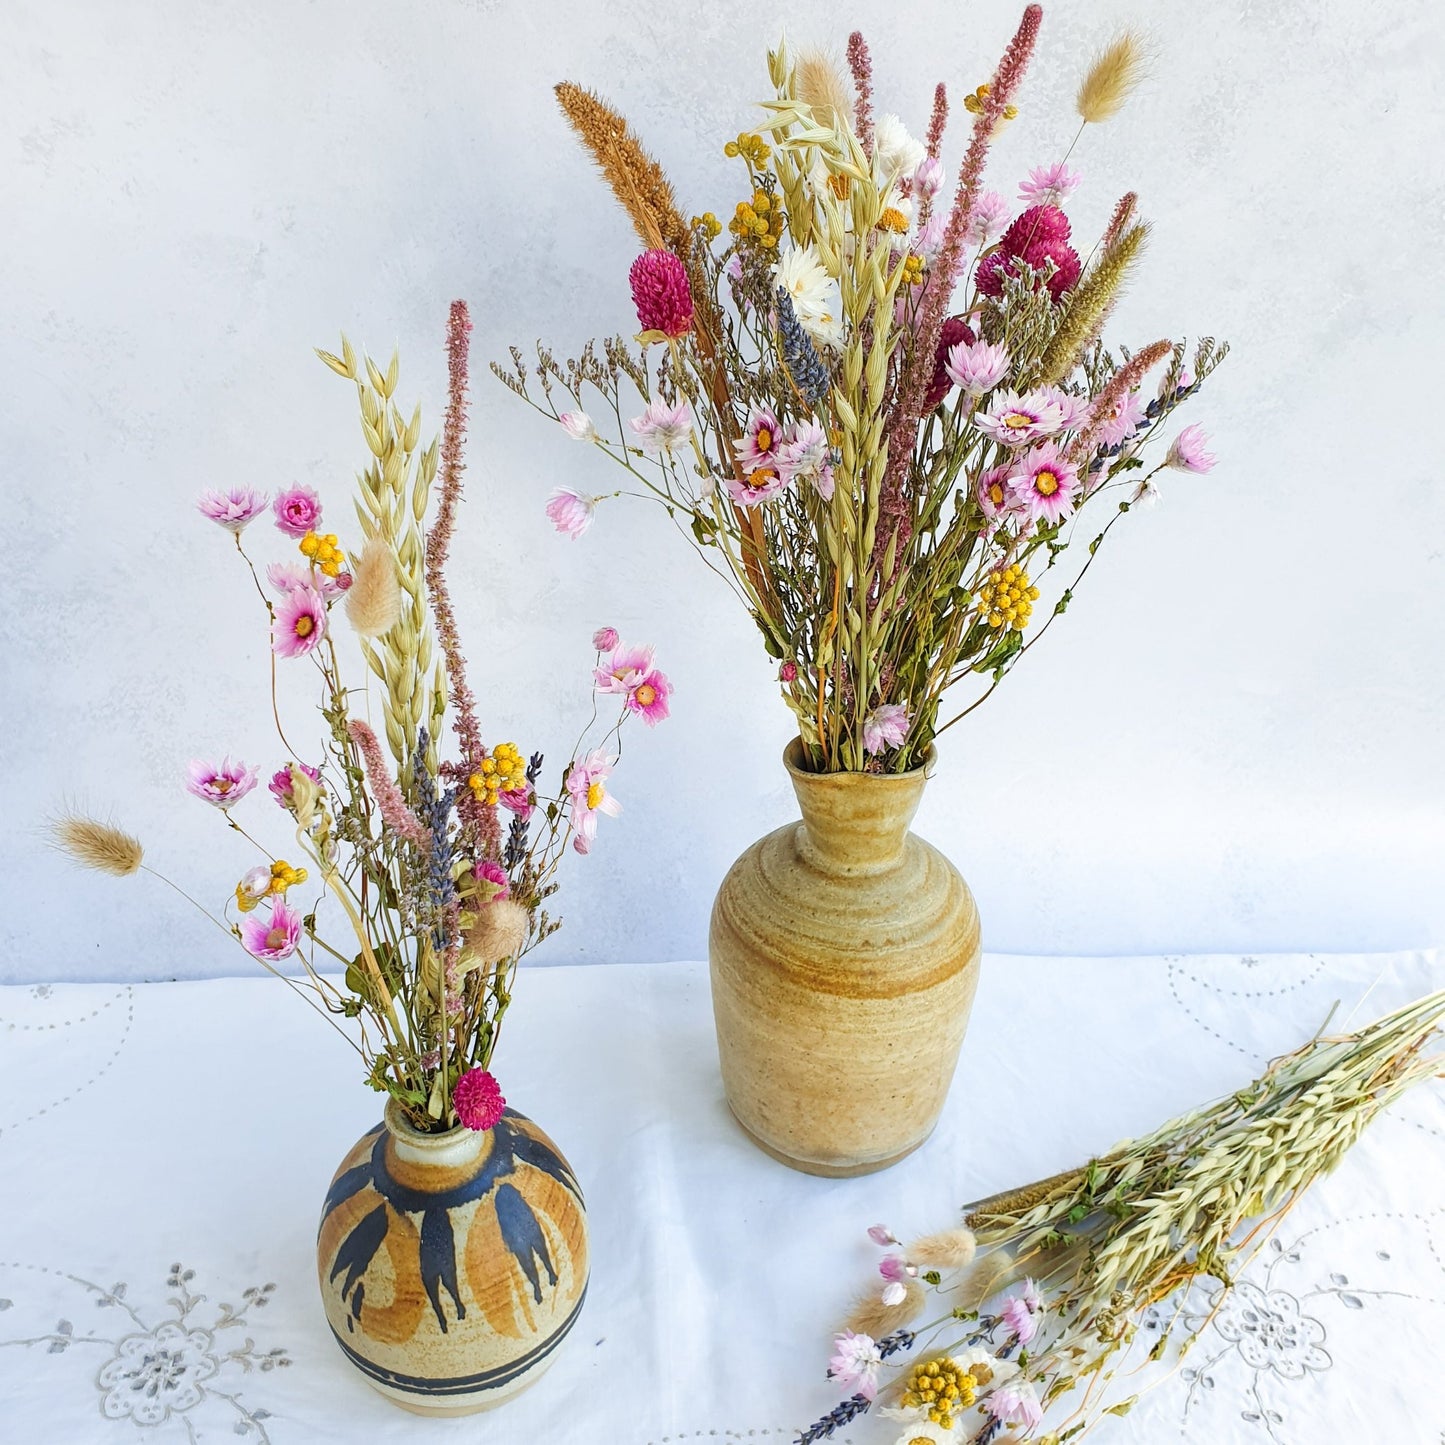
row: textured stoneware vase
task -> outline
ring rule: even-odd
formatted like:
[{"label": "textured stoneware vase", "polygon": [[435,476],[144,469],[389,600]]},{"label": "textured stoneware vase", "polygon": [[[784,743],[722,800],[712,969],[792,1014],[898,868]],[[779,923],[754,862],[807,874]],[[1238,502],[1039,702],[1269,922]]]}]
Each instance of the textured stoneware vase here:
[{"label": "textured stoneware vase", "polygon": [[494,1129],[426,1135],[413,1129],[394,1104],[388,1104],[385,1121],[362,1138],[339,1166],[326,1200],[318,1236],[318,1273],[328,1321],[344,1353],[378,1391],[404,1408],[427,1415],[462,1415],[489,1408],[520,1392],[546,1371],[581,1310],[589,1274],[584,1202],[570,1167],[550,1139],[530,1120],[510,1109]]},{"label": "textured stoneware vase", "polygon": [[848,1176],[885,1168],[917,1148],[933,1129],[947,1094],[975,993],[980,953],[979,919],[973,897],[958,872],[940,852],[908,831],[925,786],[927,766],[904,775],[814,774],[800,770],[801,746],[795,739],[784,756],[804,818],[759,840],[736,861],[717,894],[710,929],[711,982],[723,1078],[729,1104],[741,1124],[766,1153],[795,1168],[819,1175]]}]

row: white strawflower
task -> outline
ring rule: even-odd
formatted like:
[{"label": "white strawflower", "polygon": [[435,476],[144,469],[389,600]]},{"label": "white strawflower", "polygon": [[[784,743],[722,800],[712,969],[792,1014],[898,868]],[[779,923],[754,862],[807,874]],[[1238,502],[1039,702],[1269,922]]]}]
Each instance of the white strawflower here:
[{"label": "white strawflower", "polygon": [[926,157],[926,147],[909,133],[898,116],[894,114],[884,114],[876,121],[874,131],[874,167],[877,177],[884,186],[896,180],[911,178]]},{"label": "white strawflower", "polygon": [[843,341],[842,307],[839,287],[823,265],[815,247],[810,245],[790,250],[780,257],[774,268],[776,283],[788,292],[799,321],[814,342],[833,349],[841,348]]}]

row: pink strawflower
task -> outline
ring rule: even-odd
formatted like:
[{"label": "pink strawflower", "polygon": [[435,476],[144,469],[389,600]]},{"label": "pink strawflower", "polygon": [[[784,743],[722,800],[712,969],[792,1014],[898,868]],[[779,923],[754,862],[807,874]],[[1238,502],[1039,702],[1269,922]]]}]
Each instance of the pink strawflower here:
[{"label": "pink strawflower", "polygon": [[498,801],[511,812],[525,821],[529,819],[535,807],[535,789],[530,783],[526,787],[499,792]]},{"label": "pink strawflower", "polygon": [[1037,1332],[1038,1326],[1034,1313],[1030,1311],[1025,1300],[1019,1297],[1012,1297],[1006,1301],[1000,1312],[1000,1317],[1017,1338],[1019,1344],[1025,1346],[1031,1342]]},{"label": "pink strawflower", "polygon": [[790,660],[781,664],[779,671],[779,680],[786,684],[790,684],[797,679],[799,671],[797,663]]},{"label": "pink strawflower", "polygon": [[581,537],[591,525],[599,498],[590,495],[571,488],[561,487],[552,492],[545,506],[545,512],[558,532],[575,540]]},{"label": "pink strawflower", "polygon": [[320,774],[318,770],[303,763],[289,763],[284,765],[273,774],[268,785],[268,789],[282,807],[289,810],[294,805],[294,791],[293,774],[298,769],[314,782],[320,784]]},{"label": "pink strawflower", "polygon": [[944,239],[947,225],[947,216],[941,211],[936,210],[931,212],[919,229],[912,248],[915,252],[931,262],[935,258]]},{"label": "pink strawflower", "polygon": [[917,194],[933,196],[941,189],[944,179],[944,167],[935,155],[927,155],[919,164],[913,176],[913,189]]},{"label": "pink strawflower", "polygon": [[790,480],[805,480],[812,484],[824,501],[831,500],[834,489],[834,479],[830,461],[831,451],[825,430],[818,422],[808,419],[794,424],[786,433],[778,461],[779,470]]},{"label": "pink strawflower", "polygon": [[878,1386],[878,1374],[883,1362],[879,1347],[870,1335],[845,1330],[835,1337],[834,1344],[835,1352],[830,1360],[828,1374],[844,1391],[855,1392],[870,1400],[875,1398]]},{"label": "pink strawflower", "polygon": [[1130,437],[1145,418],[1145,409],[1136,391],[1130,389],[1110,407],[1103,411],[1096,406],[1098,424],[1095,433],[1097,440],[1106,446],[1120,445]]},{"label": "pink strawflower", "polygon": [[562,412],[557,419],[570,438],[580,441],[594,441],[597,437],[596,425],[584,410]]},{"label": "pink strawflower", "polygon": [[472,870],[476,878],[494,885],[496,890],[487,901],[494,902],[508,898],[510,892],[508,875],[499,863],[490,859],[484,859],[475,863]]},{"label": "pink strawflower", "polygon": [[743,468],[750,470],[762,466],[777,466],[783,444],[782,428],[775,414],[768,409],[752,406],[749,411],[742,438],[733,444]]},{"label": "pink strawflower", "polygon": [[1060,206],[1074,193],[1082,178],[1080,173],[1068,170],[1067,164],[1061,161],[1052,164],[1033,168],[1028,177],[1020,186],[1019,199],[1030,205]]},{"label": "pink strawflower", "polygon": [[318,591],[325,601],[332,601],[351,587],[353,579],[349,572],[339,572],[335,578],[328,576],[318,568],[306,563],[277,562],[268,565],[266,571],[267,581],[283,596],[298,588],[310,587]]},{"label": "pink strawflower", "polygon": [[670,338],[679,338],[692,328],[694,310],[685,268],[680,260],[669,251],[659,249],[646,251],[634,261],[629,273],[630,286],[640,325],[644,332],[656,331]]},{"label": "pink strawflower", "polygon": [[654,649],[650,646],[628,645],[614,645],[614,649],[606,661],[593,670],[597,690],[603,693],[624,695],[630,693],[653,668]]},{"label": "pink strawflower", "polygon": [[278,898],[273,901],[267,917],[253,914],[241,920],[239,925],[243,946],[253,957],[270,962],[279,962],[294,953],[300,941],[302,928],[301,915]]},{"label": "pink strawflower", "polygon": [[668,678],[660,671],[652,668],[626,694],[625,707],[638,716],[651,728],[669,716],[669,701],[672,688]]},{"label": "pink strawflower", "polygon": [[1057,523],[1072,515],[1079,482],[1077,471],[1060,453],[1052,441],[1047,441],[1023,454],[1016,461],[1007,484],[1032,520]]},{"label": "pink strawflower", "polygon": [[994,440],[1010,447],[1020,447],[1056,433],[1060,428],[1063,418],[1063,408],[1043,391],[1034,391],[1021,395],[1017,391],[1009,390],[995,396],[990,410],[973,415],[973,424]]},{"label": "pink strawflower", "polygon": [[876,1244],[882,1247],[886,1247],[899,1243],[898,1239],[886,1225],[880,1224],[874,1224],[868,1228],[867,1233],[870,1239]]},{"label": "pink strawflower", "polygon": [[911,1277],[914,1273],[907,1265],[901,1256],[894,1254],[888,1254],[879,1262],[878,1272],[887,1281],[903,1281]]},{"label": "pink strawflower", "polygon": [[253,789],[259,779],[257,770],[244,762],[234,761],[228,756],[217,765],[193,759],[187,766],[186,788],[193,795],[225,811],[239,801]]},{"label": "pink strawflower", "polygon": [[1040,395],[1058,406],[1061,416],[1058,429],[1062,433],[1077,430],[1089,420],[1091,412],[1091,405],[1088,398],[1069,392],[1058,386],[1047,386],[1039,389]]},{"label": "pink strawflower", "polygon": [[1009,206],[1004,197],[996,191],[985,191],[976,197],[965,233],[965,238],[970,245],[988,246],[1004,231],[1009,216]]},{"label": "pink strawflower", "polygon": [[1005,346],[978,340],[973,342],[960,342],[947,353],[945,365],[949,378],[968,395],[979,397],[992,390],[1007,373],[1011,361]]},{"label": "pink strawflower", "polygon": [[787,487],[788,479],[775,466],[765,465],[753,469],[740,478],[730,473],[725,479],[725,486],[730,497],[740,506],[746,509],[769,500]]},{"label": "pink strawflower", "polygon": [[997,521],[1020,510],[1019,500],[1008,482],[1014,469],[1010,464],[986,470],[978,480],[976,493],[981,509],[990,520]]},{"label": "pink strawflower", "polygon": [[316,493],[305,487],[296,486],[282,492],[277,496],[272,504],[277,526],[284,532],[298,539],[317,529],[322,513],[322,506]]},{"label": "pink strawflower", "polygon": [[1019,1425],[1031,1430],[1043,1421],[1043,1408],[1033,1384],[1016,1377],[999,1383],[983,1401],[983,1408],[997,1420],[1009,1424]]},{"label": "pink strawflower", "polygon": [[865,751],[874,755],[880,754],[885,748],[901,746],[907,736],[910,720],[906,707],[900,704],[883,704],[876,707],[865,716],[863,728],[863,742]]},{"label": "pink strawflower", "polygon": [[579,853],[587,855],[595,838],[599,813],[614,817],[621,813],[621,804],[607,791],[606,782],[617,760],[599,750],[594,750],[573,762],[567,774],[566,784],[571,812],[570,822],[574,832],[573,847]]},{"label": "pink strawflower", "polygon": [[671,453],[686,443],[692,432],[693,416],[689,405],[685,400],[671,406],[661,398],[654,398],[639,417],[631,419],[628,424],[644,451],[652,455]]},{"label": "pink strawflower", "polygon": [[960,345],[972,345],[976,339],[974,331],[960,316],[950,316],[943,322],[936,349],[933,375],[923,399],[924,415],[940,405],[954,385],[954,381],[948,370],[948,360],[954,349]]},{"label": "pink strawflower", "polygon": [[1165,459],[1165,465],[1180,470],[1193,473],[1205,473],[1212,469],[1217,459],[1206,450],[1207,438],[1200,426],[1192,424],[1183,428],[1171,445]]},{"label": "pink strawflower", "polygon": [[247,487],[237,487],[224,492],[211,489],[204,491],[198,499],[197,508],[203,515],[234,534],[239,535],[251,521],[263,511],[267,504],[266,494]]},{"label": "pink strawflower", "polygon": [[600,653],[613,651],[618,646],[620,639],[617,630],[611,627],[604,627],[594,632],[592,640],[594,650]]},{"label": "pink strawflower", "polygon": [[324,600],[319,592],[311,586],[296,587],[275,604],[272,631],[272,648],[277,657],[294,658],[307,654],[315,648],[326,632],[327,614]]},{"label": "pink strawflower", "polygon": [[473,1067],[459,1077],[453,1089],[452,1104],[459,1121],[466,1128],[479,1132],[491,1129],[504,1117],[506,1102],[494,1077],[489,1071]]}]

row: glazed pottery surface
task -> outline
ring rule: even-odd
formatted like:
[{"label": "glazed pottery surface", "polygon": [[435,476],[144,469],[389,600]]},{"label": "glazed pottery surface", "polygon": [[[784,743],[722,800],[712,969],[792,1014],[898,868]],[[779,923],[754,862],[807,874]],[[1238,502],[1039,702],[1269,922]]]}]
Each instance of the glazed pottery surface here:
[{"label": "glazed pottery surface", "polygon": [[779,1161],[810,1173],[843,1177],[884,1168],[917,1148],[933,1129],[947,1094],[976,990],[980,952],[979,917],[968,886],[942,853],[908,831],[926,782],[927,766],[904,775],[814,774],[801,771],[801,745],[795,739],[784,756],[804,817],[756,842],[736,861],[717,894],[710,929],[711,982],[722,1072],[729,1106],[755,1142]]},{"label": "glazed pottery surface", "polygon": [[532,1121],[510,1109],[493,1129],[477,1133],[460,1127],[441,1135],[420,1134],[390,1102],[383,1122],[357,1142],[337,1171],[326,1200],[318,1236],[318,1273],[327,1318],[343,1351],[375,1388],[396,1404],[425,1415],[461,1415],[493,1407],[521,1391],[547,1369],[582,1308],[588,1277],[587,1229],[582,1196],[570,1167],[550,1139]]}]

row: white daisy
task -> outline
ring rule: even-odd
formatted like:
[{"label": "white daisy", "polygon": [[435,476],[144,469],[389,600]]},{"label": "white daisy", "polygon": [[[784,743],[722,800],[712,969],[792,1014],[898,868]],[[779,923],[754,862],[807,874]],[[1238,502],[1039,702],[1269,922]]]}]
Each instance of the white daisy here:
[{"label": "white daisy", "polygon": [[838,283],[831,277],[822,263],[815,247],[809,245],[790,250],[779,258],[773,270],[777,284],[788,292],[799,321],[814,342],[835,349],[841,348],[843,341],[842,306]]}]

